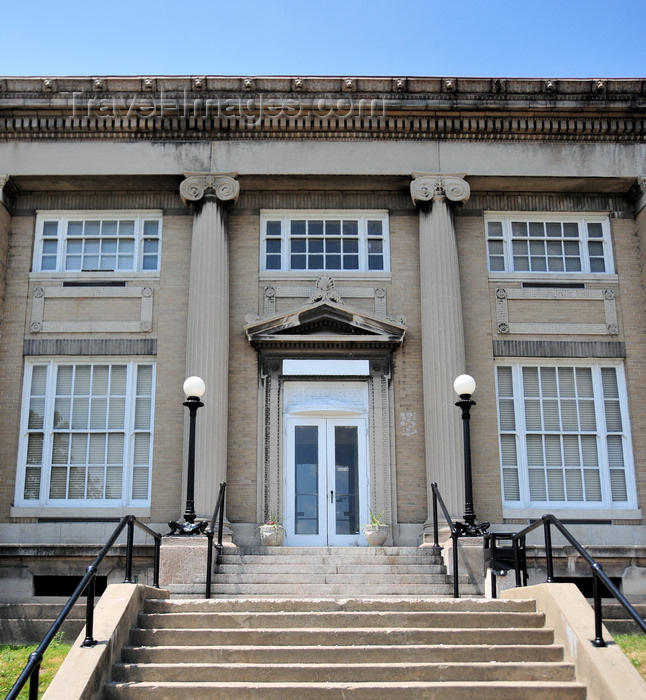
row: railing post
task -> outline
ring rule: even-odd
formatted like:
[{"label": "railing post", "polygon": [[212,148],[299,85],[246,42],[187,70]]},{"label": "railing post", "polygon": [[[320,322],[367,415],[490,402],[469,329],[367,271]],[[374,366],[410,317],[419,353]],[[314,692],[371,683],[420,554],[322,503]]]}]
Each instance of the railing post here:
[{"label": "railing post", "polygon": [[206,579],[205,598],[210,600],[211,594],[212,566],[213,535],[214,534],[211,529],[206,530],[207,540],[207,564]]},{"label": "railing post", "polygon": [[39,655],[37,651],[35,651],[29,656],[29,660],[38,658],[37,666],[35,665],[30,678],[29,692],[28,696],[29,700],[38,700],[39,678],[40,671],[42,660],[42,655]]},{"label": "railing post", "polygon": [[218,552],[219,553],[222,547],[223,526],[224,518],[224,510],[226,487],[226,482],[221,482],[220,487],[220,492],[219,496],[220,502],[220,508],[218,526],[218,538],[217,542]]},{"label": "railing post", "polygon": [[521,579],[520,563],[519,548],[519,541],[517,537],[512,539],[513,544],[514,562],[515,574],[515,578],[516,588],[521,587],[522,584]]},{"label": "railing post", "polygon": [[595,564],[592,568],[593,572],[593,596],[594,604],[595,626],[595,637],[592,643],[594,647],[605,647],[606,644],[603,638],[602,625],[602,610],[601,587],[597,571],[603,570],[599,564]]},{"label": "railing post", "polygon": [[458,579],[459,571],[459,567],[458,546],[459,538],[457,532],[452,532],[453,552],[453,564],[454,580],[453,584],[454,598],[459,598],[459,583]]},{"label": "railing post", "polygon": [[132,576],[133,543],[134,539],[134,521],[130,519],[127,524],[127,547],[126,554],[125,577],[123,583],[133,583]]},{"label": "railing post", "polygon": [[[90,647],[95,645],[96,641],[93,636],[94,607],[96,574],[94,571],[86,587],[86,636],[82,644],[83,647]],[[92,566],[88,567],[88,572],[92,571]]]},{"label": "railing post", "polygon": [[159,583],[160,556],[161,539],[162,538],[156,537],[154,539],[154,550],[153,573],[153,587],[158,589],[160,588]]},{"label": "railing post", "polygon": [[547,577],[546,582],[550,583],[554,583],[553,566],[553,558],[551,536],[551,525],[549,520],[545,520],[543,524],[544,528],[544,534],[546,553],[546,561]]},{"label": "railing post", "polygon": [[437,501],[437,495],[435,489],[438,484],[434,482],[432,486],[432,496],[433,534],[434,540],[432,550],[433,554],[437,556],[441,555],[441,548],[439,544],[439,528],[438,524]]}]

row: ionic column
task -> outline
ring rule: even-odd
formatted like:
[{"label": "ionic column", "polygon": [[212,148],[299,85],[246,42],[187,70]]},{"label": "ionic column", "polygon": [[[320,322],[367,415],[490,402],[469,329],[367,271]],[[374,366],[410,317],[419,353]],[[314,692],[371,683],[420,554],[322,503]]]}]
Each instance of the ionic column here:
[{"label": "ionic column", "polygon": [[186,179],[180,184],[180,194],[185,203],[193,203],[195,207],[192,234],[188,310],[186,376],[199,375],[206,384],[203,407],[197,417],[195,456],[195,510],[198,517],[211,517],[221,481],[227,480],[228,373],[229,367],[229,277],[227,219],[227,206],[236,202],[239,192],[239,184],[231,174],[186,173]]},{"label": "ionic column", "polygon": [[424,528],[425,532],[432,527],[432,501],[431,482],[437,482],[448,509],[454,515],[461,517],[464,501],[462,441],[462,427],[459,413],[454,404],[453,380],[465,371],[465,354],[460,283],[457,246],[450,203],[467,200],[471,192],[468,184],[462,177],[413,173],[414,180],[411,184],[411,196],[419,211],[421,314],[423,386],[428,518]]}]

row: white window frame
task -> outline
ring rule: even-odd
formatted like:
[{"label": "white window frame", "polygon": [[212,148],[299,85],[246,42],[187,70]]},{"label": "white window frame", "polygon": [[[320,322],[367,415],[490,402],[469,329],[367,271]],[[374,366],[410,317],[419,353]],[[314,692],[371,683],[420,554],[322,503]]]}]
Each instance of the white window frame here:
[{"label": "white window frame", "polygon": [[[501,492],[505,517],[519,517],[523,510],[528,517],[547,512],[559,515],[559,511],[594,511],[596,515],[613,511],[631,511],[624,517],[637,517],[636,487],[625,373],[623,363],[608,361],[563,360],[551,361],[547,358],[540,360],[497,361],[495,374]],[[527,367],[591,368],[592,372],[596,426],[596,437],[602,498],[598,501],[559,501],[555,500],[535,501],[530,500],[528,460],[525,437],[527,433],[522,371]],[[606,430],[604,399],[601,384],[601,369],[612,368],[616,371],[622,429],[621,435],[624,460],[624,470],[627,499],[623,501],[613,501],[610,483],[610,469],[605,439],[607,434],[618,434]],[[515,435],[520,500],[516,501],[506,499],[505,494],[503,468],[511,468],[503,463],[502,435]],[[512,372],[515,430],[503,430],[501,425],[499,375],[499,367],[512,367]],[[553,431],[560,436],[568,431]]]},{"label": "white window frame", "polygon": [[[607,214],[536,213],[516,212],[485,212],[485,235],[487,246],[487,264],[490,277],[511,275],[532,277],[543,276],[552,276],[559,278],[566,276],[580,277],[584,275],[601,276],[605,277],[615,274],[611,240],[610,220]],[[577,223],[579,235],[575,240],[579,243],[579,258],[581,262],[581,271],[566,270],[562,271],[550,271],[514,270],[512,221],[528,223],[536,222],[547,223]],[[591,271],[588,243],[588,223],[602,224],[602,236],[590,240],[602,243],[605,271]],[[504,264],[505,270],[491,270],[490,240],[500,240],[499,236],[489,237],[489,222],[501,222]],[[557,241],[568,240],[559,237]]]},{"label": "white window frame", "polygon": [[[390,272],[389,214],[387,210],[261,210],[260,215],[260,271],[264,274],[288,273],[292,275],[317,275],[323,272],[328,272],[336,277],[361,275],[379,276]],[[295,220],[322,221],[339,219],[358,221],[359,264],[357,269],[307,268],[292,269],[290,257],[290,222]],[[377,221],[382,223],[383,269],[373,270],[368,269],[368,221]],[[266,264],[267,260],[267,240],[266,229],[268,221],[281,221],[281,235],[270,238],[281,241],[281,268],[268,269]]]},{"label": "white window frame", "polygon": [[[33,265],[32,270],[38,273],[71,276],[97,275],[124,276],[135,274],[139,276],[159,275],[161,265],[162,231],[163,216],[161,210],[84,210],[82,211],[37,211]],[[69,223],[88,221],[128,221],[132,219],[135,223],[133,265],[132,269],[115,269],[69,270],[65,269],[68,237],[67,230]],[[155,269],[143,269],[144,249],[144,224],[147,220],[158,222],[157,245],[157,264]],[[43,269],[44,242],[54,239],[53,235],[44,237],[44,224],[50,222],[57,222],[57,241],[56,264],[54,269]]]},{"label": "white window frame", "polygon": [[[97,357],[66,357],[56,358],[33,358],[26,361],[24,374],[15,500],[15,509],[87,509],[103,511],[127,507],[135,509],[150,508],[151,495],[155,411],[156,363],[149,359],[105,356]],[[121,499],[58,499],[49,497],[51,477],[53,436],[54,432],[53,423],[57,368],[64,365],[86,366],[109,365],[125,365],[127,369],[126,384],[126,399],[124,423],[124,461],[122,475]],[[135,422],[136,368],[149,365],[152,369],[150,405],[150,430],[144,431],[150,434],[148,468],[148,492],[146,498],[132,498],[134,470]],[[45,395],[42,458],[39,499],[24,497],[27,468],[28,430],[33,369],[46,366],[46,391]],[[89,435],[90,429],[78,431]],[[106,430],[97,430],[99,434]]]}]

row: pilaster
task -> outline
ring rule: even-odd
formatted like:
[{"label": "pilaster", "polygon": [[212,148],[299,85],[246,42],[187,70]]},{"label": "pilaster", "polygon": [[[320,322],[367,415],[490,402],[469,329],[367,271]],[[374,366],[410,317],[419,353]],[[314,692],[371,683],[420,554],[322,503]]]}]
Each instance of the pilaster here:
[{"label": "pilaster", "polygon": [[195,477],[195,509],[198,517],[211,517],[221,481],[227,480],[228,371],[229,367],[229,275],[227,217],[227,207],[238,199],[239,187],[234,174],[186,173],[186,179],[180,184],[180,194],[185,203],[195,205],[192,235],[188,307],[186,376],[197,375],[203,379],[207,388],[203,399],[205,406],[199,413],[196,429]]},{"label": "pilaster", "polygon": [[424,526],[425,531],[432,527],[432,501],[431,482],[437,482],[450,514],[461,514],[464,501],[462,435],[459,414],[454,405],[453,382],[456,376],[465,372],[465,353],[458,255],[451,204],[468,200],[470,189],[468,184],[461,176],[413,173],[414,178],[410,188],[413,201],[419,208],[421,318],[423,387],[428,519]]}]

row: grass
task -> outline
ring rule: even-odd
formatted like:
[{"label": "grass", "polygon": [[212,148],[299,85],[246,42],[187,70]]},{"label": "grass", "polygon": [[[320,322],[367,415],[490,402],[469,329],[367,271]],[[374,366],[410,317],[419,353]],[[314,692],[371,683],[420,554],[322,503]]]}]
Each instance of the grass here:
[{"label": "grass", "polygon": [[612,636],[616,642],[645,680],[646,680],[646,635],[635,635],[617,634]]},{"label": "grass", "polygon": [[[0,645],[0,697],[6,696],[22,671],[28,660],[29,654],[36,650],[38,645]],[[63,643],[55,639],[49,646],[44,655],[40,670],[39,685],[39,697],[42,695],[65,658],[72,645]],[[29,680],[19,695],[20,700],[28,700]]]}]

